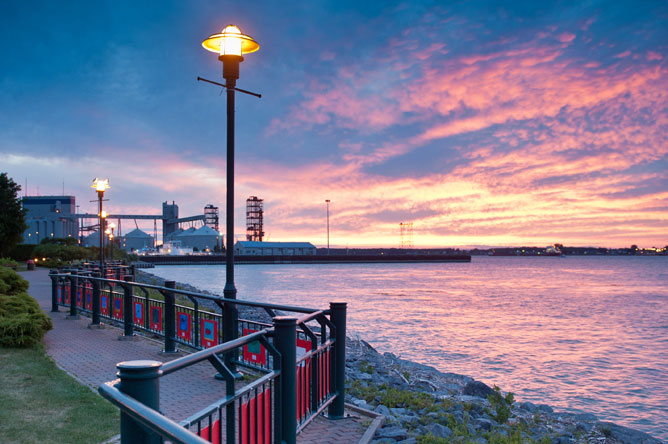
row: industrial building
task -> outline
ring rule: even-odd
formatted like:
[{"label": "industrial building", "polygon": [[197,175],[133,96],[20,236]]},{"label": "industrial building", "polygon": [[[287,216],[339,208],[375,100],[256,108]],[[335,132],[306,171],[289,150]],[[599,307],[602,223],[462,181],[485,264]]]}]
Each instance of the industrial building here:
[{"label": "industrial building", "polygon": [[235,243],[234,252],[237,255],[263,255],[267,256],[272,255],[276,256],[289,255],[316,255],[316,247],[309,242],[269,242],[247,241],[239,241]]},{"label": "industrial building", "polygon": [[39,244],[44,238],[65,238],[78,236],[78,226],[76,214],[76,204],[74,196],[27,196],[23,197],[22,202],[23,208],[27,211],[25,220],[28,227],[23,234],[23,242],[26,244]]},{"label": "industrial building", "polygon": [[121,237],[120,241],[121,243],[121,248],[122,248],[129,252],[135,251],[139,251],[143,249],[149,249],[154,247],[154,238],[150,235],[138,228],[134,230]]},{"label": "industrial building", "polygon": [[[26,221],[29,227],[24,233],[24,243],[37,244],[46,237],[57,238],[75,237],[80,239],[82,245],[99,245],[99,216],[95,213],[84,213],[78,214],[74,196],[25,196],[23,200],[23,208],[27,210]],[[208,204],[204,209],[204,214],[179,218],[179,209],[175,202],[169,204],[166,200],[162,205],[162,214],[156,215],[134,214],[107,214],[107,222],[116,222],[118,238],[122,237],[121,220],[134,220],[136,228],[136,220],[153,220],[154,241],[157,239],[158,221],[162,222],[163,239],[167,243],[169,236],[182,232],[181,225],[200,223],[211,228],[217,232],[219,218],[218,207]]]},{"label": "industrial building", "polygon": [[179,228],[175,231],[163,237],[165,244],[169,243],[173,245],[177,245],[182,248],[189,248],[195,251],[213,251],[214,249],[222,247],[222,237],[220,233],[206,225],[197,228],[191,227],[185,230]]}]

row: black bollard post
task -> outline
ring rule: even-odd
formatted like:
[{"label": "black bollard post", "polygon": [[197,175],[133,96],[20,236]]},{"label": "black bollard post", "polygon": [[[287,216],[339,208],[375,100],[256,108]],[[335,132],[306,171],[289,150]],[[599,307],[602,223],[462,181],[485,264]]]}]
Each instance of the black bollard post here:
[{"label": "black bollard post", "polygon": [[76,300],[76,295],[78,283],[77,277],[72,275],[68,278],[70,282],[70,310],[69,315],[65,318],[70,319],[80,319],[77,313]]},{"label": "black bollard post", "polygon": [[52,286],[52,293],[51,297],[52,301],[52,305],[51,312],[59,312],[57,297],[58,285],[58,278],[55,276],[58,272],[55,270],[49,270],[49,277],[51,278]]},{"label": "black bollard post", "polygon": [[[123,310],[124,332],[118,339],[132,340],[134,335],[133,332],[133,312],[132,308],[133,298],[133,287],[128,284],[121,284],[123,288]],[[132,282],[132,276],[125,276],[123,280],[126,282]]]},{"label": "black bollard post", "polygon": [[[176,335],[175,302],[174,292],[165,292],[164,295],[165,309],[164,313],[165,317],[164,321],[165,325],[165,346],[164,353],[176,353],[176,343],[175,339]],[[175,289],[175,281],[165,281],[165,287]]]},{"label": "black bollard post", "polygon": [[[117,364],[117,376],[121,379],[117,386],[120,391],[137,400],[153,410],[159,411],[159,378],[162,372],[160,368],[162,362],[149,360],[121,362]],[[129,415],[121,412],[121,444],[158,444],[162,443],[161,437],[150,431],[136,421]]]},{"label": "black bollard post", "polygon": [[347,303],[343,302],[332,302],[330,305],[330,319],[336,329],[335,333],[334,354],[331,365],[330,384],[332,391],[336,392],[336,398],[329,407],[328,412],[328,416],[333,419],[340,419],[344,417],[345,389],[346,332],[346,309]]},{"label": "black bollard post", "polygon": [[297,396],[296,359],[296,318],[285,316],[278,316],[273,318],[273,323],[275,332],[274,343],[281,356],[281,361],[280,388],[281,392],[282,438],[281,442],[292,444],[296,444],[297,414]]}]

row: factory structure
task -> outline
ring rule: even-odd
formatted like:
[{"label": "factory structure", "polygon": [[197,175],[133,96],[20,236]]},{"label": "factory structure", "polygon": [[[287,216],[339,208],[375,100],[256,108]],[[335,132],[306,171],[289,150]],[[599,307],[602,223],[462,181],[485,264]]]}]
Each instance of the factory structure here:
[{"label": "factory structure", "polygon": [[26,211],[25,221],[28,227],[23,234],[24,243],[29,244],[39,244],[44,238],[59,238],[78,237],[78,221],[76,217],[76,205],[74,196],[25,196],[22,201],[23,207]]},{"label": "factory structure", "polygon": [[[157,248],[157,235],[158,221],[162,222],[163,254],[221,251],[224,247],[223,238],[219,231],[219,209],[211,204],[205,206],[203,214],[180,218],[177,203],[162,202],[162,215],[116,214],[108,214],[106,218],[107,225],[113,221],[116,226],[116,239],[121,248],[129,252],[152,250]],[[26,223],[28,227],[23,234],[24,244],[39,244],[44,238],[77,238],[82,246],[99,246],[99,218],[97,214],[79,213],[74,196],[55,195],[53,196],[24,196],[22,201],[23,207],[26,211]],[[237,255],[316,255],[316,247],[308,242],[264,242],[264,215],[263,200],[251,195],[246,202],[246,241],[237,241],[234,248]],[[153,235],[138,228],[136,220],[153,220]],[[134,221],[135,228],[122,235],[122,222]]]},{"label": "factory structure", "polygon": [[[121,214],[107,214],[106,223],[115,222],[118,232],[117,239],[121,247],[129,252],[156,248],[158,221],[162,222],[163,243],[179,241],[181,246],[202,251],[222,246],[221,234],[217,231],[219,222],[218,207],[207,205],[201,215],[179,218],[179,208],[175,203],[163,202],[161,215]],[[26,223],[28,227],[23,234],[24,244],[39,244],[44,238],[76,238],[82,246],[99,246],[99,218],[97,214],[77,213],[76,196],[24,196],[22,200],[23,207],[26,211]],[[152,220],[154,225],[153,236],[136,227],[136,220]],[[122,222],[132,220],[136,228],[122,236]],[[187,224],[191,225],[186,231],[181,226]],[[197,230],[194,225],[201,225]]]}]

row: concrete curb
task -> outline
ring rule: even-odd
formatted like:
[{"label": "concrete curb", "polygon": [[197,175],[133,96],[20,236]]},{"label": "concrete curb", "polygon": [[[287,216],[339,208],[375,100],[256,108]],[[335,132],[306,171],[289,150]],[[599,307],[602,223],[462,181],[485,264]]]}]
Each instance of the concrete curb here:
[{"label": "concrete curb", "polygon": [[385,424],[386,418],[384,415],[365,409],[359,407],[349,403],[345,403],[345,408],[360,414],[368,417],[373,418],[372,422],[358,442],[358,444],[368,444],[373,438],[377,430]]}]

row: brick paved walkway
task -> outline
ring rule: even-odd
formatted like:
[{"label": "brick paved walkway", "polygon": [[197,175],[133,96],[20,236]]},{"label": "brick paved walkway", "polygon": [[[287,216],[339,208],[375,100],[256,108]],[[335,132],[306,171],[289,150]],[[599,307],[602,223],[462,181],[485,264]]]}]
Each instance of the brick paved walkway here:
[{"label": "brick paved walkway", "polygon": [[[104,382],[116,379],[116,362],[145,359],[167,362],[183,354],[169,355],[161,354],[162,344],[139,336],[131,341],[119,340],[122,330],[111,326],[101,329],[88,329],[90,319],[82,316],[79,320],[66,319],[65,307],[58,313],[51,313],[51,281],[45,268],[20,273],[30,284],[29,293],[37,299],[42,309],[50,315],[55,328],[46,334],[44,341],[47,352],[59,366],[83,383],[95,389]],[[160,379],[160,410],[176,422],[184,419],[225,396],[224,383],[213,378],[216,371],[209,363],[203,362],[167,376]],[[361,424],[369,419],[350,411],[349,417],[332,422],[324,417],[317,417],[298,437],[298,442],[305,444],[333,444],[358,443],[366,428]]]}]

